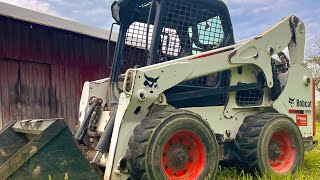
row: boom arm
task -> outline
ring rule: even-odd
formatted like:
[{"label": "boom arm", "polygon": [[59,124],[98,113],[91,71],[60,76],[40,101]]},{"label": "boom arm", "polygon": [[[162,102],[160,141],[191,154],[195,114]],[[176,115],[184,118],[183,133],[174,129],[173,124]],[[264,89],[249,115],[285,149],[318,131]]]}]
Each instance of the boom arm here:
[{"label": "boom arm", "polygon": [[[254,64],[261,68],[264,72],[268,87],[271,88],[273,84],[271,62],[271,56],[282,51],[287,47],[288,47],[291,60],[292,63],[302,63],[304,55],[305,33],[305,28],[303,22],[293,15],[284,19],[265,32],[255,37],[248,41],[239,43],[233,46],[231,46],[214,50],[204,53],[163,63],[158,64],[137,69],[138,74],[143,72],[151,77],[153,73],[157,77],[160,75],[159,71],[163,71],[170,67],[170,68],[175,69],[175,75],[172,73],[167,73],[166,81],[173,76],[174,76],[175,85],[184,80],[188,80],[208,75],[215,72],[219,72],[239,66],[242,66],[246,64]],[[189,68],[181,68],[181,66],[189,66]],[[184,73],[176,71],[180,69],[184,71]],[[180,75],[187,73],[188,71],[188,76]],[[170,87],[166,87],[166,89],[172,87],[172,84]]]}]

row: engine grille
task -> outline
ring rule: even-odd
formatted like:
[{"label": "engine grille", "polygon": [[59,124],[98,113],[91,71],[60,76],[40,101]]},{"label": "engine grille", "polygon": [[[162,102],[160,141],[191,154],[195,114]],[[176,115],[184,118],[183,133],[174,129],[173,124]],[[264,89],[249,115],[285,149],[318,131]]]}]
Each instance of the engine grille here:
[{"label": "engine grille", "polygon": [[236,102],[238,106],[256,106],[261,105],[263,101],[263,97],[264,93],[263,90],[259,89],[255,89],[251,90],[239,91],[236,93]]}]

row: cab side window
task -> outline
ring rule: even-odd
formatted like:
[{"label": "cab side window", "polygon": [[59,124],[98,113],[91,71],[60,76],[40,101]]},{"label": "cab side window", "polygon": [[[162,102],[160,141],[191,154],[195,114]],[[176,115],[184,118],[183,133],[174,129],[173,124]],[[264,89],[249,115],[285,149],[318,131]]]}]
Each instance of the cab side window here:
[{"label": "cab side window", "polygon": [[215,17],[199,23],[190,27],[189,26],[188,32],[191,39],[192,45],[192,54],[197,54],[206,51],[214,49],[219,47],[222,42],[224,38],[224,33],[221,20],[219,16]]}]

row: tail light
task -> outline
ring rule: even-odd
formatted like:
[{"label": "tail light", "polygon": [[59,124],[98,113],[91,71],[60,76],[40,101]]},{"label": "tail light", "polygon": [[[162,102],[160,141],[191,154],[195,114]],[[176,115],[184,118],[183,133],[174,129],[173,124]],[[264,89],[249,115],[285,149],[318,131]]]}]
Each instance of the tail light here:
[{"label": "tail light", "polygon": [[316,106],[315,91],[315,81],[313,78],[312,85],[312,108],[313,124],[313,136],[315,136],[316,132]]}]

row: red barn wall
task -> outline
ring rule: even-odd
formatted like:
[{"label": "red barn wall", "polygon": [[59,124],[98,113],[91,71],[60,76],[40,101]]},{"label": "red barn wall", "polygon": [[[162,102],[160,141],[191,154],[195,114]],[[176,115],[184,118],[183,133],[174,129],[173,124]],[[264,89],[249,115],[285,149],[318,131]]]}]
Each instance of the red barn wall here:
[{"label": "red barn wall", "polygon": [[6,17],[0,16],[0,121],[0,129],[7,125],[14,120],[37,118],[45,118],[62,117],[66,119],[71,129],[74,129],[77,123],[78,113],[78,106],[81,94],[82,86],[84,82],[104,78],[109,76],[110,71],[107,65],[111,62],[115,45],[112,42],[109,57],[107,55],[107,41],[75,33],[17,20]]}]

